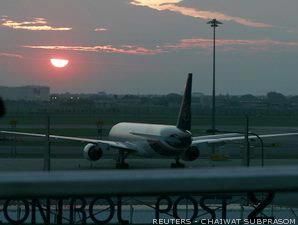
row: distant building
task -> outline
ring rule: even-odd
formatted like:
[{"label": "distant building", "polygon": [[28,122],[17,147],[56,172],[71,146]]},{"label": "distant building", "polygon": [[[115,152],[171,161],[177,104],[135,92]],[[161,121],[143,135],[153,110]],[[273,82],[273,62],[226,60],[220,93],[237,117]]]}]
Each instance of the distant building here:
[{"label": "distant building", "polygon": [[108,95],[107,94],[106,92],[102,91],[101,91],[97,93],[97,95],[104,96]]},{"label": "distant building", "polygon": [[47,101],[49,100],[50,92],[50,88],[45,86],[28,86],[12,87],[0,86],[0,96],[5,100],[18,100],[37,101]]},{"label": "distant building", "polygon": [[193,92],[192,95],[194,97],[202,97],[205,95],[203,93],[199,92]]}]

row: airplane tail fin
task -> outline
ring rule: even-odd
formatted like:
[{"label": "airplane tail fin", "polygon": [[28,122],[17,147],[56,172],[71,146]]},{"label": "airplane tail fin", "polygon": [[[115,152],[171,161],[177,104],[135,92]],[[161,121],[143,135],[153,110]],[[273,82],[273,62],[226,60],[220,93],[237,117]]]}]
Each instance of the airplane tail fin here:
[{"label": "airplane tail fin", "polygon": [[190,131],[191,129],[191,105],[192,87],[192,73],[189,73],[182,101],[180,108],[179,116],[177,122],[176,127],[183,130],[187,130]]}]

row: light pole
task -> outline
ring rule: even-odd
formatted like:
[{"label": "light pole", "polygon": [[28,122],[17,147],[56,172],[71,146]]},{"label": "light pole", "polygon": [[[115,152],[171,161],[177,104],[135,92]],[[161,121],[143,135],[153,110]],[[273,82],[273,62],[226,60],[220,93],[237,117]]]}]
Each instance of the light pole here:
[{"label": "light pole", "polygon": [[102,120],[98,120],[96,121],[97,131],[97,137],[98,139],[102,139],[103,133],[103,126],[104,122]]},{"label": "light pole", "polygon": [[215,62],[216,38],[216,27],[217,27],[221,24],[222,24],[221,22],[215,19],[214,19],[206,23],[211,25],[210,26],[213,28],[213,80],[212,97],[212,130],[212,134],[214,134],[216,133],[215,122],[215,87]]},{"label": "light pole", "polygon": [[246,135],[244,137],[246,144],[246,154],[244,158],[243,159],[243,164],[245,164],[248,168],[250,165],[250,144],[249,139],[250,141],[250,136],[255,136],[260,142],[261,146],[261,167],[264,167],[264,142],[260,135],[256,134],[258,133],[250,132],[249,129],[249,118],[247,114],[245,117],[246,118],[246,122],[245,131],[244,133],[236,131],[219,131],[217,132],[224,133],[237,133]]}]

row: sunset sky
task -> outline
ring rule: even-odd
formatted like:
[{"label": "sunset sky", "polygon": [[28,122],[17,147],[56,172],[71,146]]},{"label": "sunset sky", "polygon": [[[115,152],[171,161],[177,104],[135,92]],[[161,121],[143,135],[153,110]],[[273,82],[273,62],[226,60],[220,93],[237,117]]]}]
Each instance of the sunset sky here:
[{"label": "sunset sky", "polygon": [[[49,85],[53,92],[82,92],[95,93],[101,91],[111,93],[156,94],[175,92],[181,93],[185,82],[187,73],[192,72],[194,76],[194,91],[210,94],[212,85],[212,29],[206,24],[209,19],[216,18],[224,23],[217,31],[218,42],[217,61],[217,93],[226,94],[264,94],[269,91],[277,91],[286,94],[298,94],[298,27],[298,0],[1,0],[0,8],[0,85],[14,86],[25,85]],[[64,68],[54,68],[50,62],[50,58],[64,58],[69,60],[69,64]]]}]

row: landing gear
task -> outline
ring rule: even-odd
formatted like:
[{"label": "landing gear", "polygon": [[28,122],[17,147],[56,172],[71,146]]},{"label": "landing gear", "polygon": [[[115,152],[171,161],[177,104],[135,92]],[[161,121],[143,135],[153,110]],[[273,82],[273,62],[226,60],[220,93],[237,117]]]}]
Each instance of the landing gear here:
[{"label": "landing gear", "polygon": [[176,162],[171,164],[171,168],[185,168],[185,165],[178,160],[180,160],[178,156],[175,160],[175,161]]},{"label": "landing gear", "polygon": [[129,164],[125,162],[126,157],[127,159],[128,153],[124,152],[126,151],[120,150],[119,153],[119,155],[117,159],[116,166],[117,169],[127,169],[129,168]]}]

